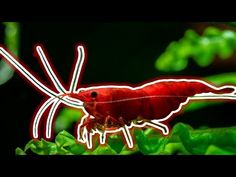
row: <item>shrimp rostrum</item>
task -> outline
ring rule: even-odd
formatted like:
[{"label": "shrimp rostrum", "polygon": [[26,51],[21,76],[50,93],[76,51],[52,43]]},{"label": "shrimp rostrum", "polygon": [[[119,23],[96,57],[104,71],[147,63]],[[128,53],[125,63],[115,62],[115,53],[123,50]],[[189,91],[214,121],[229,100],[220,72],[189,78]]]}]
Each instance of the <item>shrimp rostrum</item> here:
[{"label": "shrimp rostrum", "polygon": [[91,149],[93,145],[92,139],[95,134],[99,135],[100,144],[106,144],[107,134],[122,132],[128,147],[132,149],[134,145],[130,129],[134,127],[141,128],[147,126],[157,129],[164,135],[169,135],[169,128],[167,121],[182,110],[184,105],[193,100],[236,100],[236,87],[232,85],[226,85],[218,87],[199,79],[159,79],[136,86],[109,84],[99,86],[85,87],[78,86],[86,54],[83,45],[76,46],[77,54],[76,61],[73,67],[72,76],[68,91],[60,80],[52,66],[42,46],[38,45],[35,49],[38,55],[39,60],[43,65],[44,72],[48,75],[55,88],[50,88],[41,81],[21,62],[2,46],[0,46],[0,53],[4,59],[35,87],[43,93],[47,95],[48,99],[42,103],[40,107],[35,114],[32,125],[32,138],[39,138],[39,123],[45,111],[49,109],[47,117],[44,137],[48,139],[52,138],[53,126],[53,119],[60,104],[62,103],[70,107],[80,109],[84,112],[84,116],[80,120],[76,128],[76,134],[78,142],[86,143],[88,148]]}]

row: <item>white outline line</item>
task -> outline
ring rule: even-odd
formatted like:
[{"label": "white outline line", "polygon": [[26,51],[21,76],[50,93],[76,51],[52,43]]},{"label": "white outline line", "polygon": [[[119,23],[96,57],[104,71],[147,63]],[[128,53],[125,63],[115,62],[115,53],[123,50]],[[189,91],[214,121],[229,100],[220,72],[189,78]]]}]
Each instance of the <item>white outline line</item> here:
[{"label": "white outline line", "polygon": [[73,93],[76,92],[77,87],[79,79],[81,75],[81,71],[84,63],[85,57],[85,52],[83,46],[78,46],[77,49],[78,53],[78,57],[75,65],[74,68],[72,79],[70,85],[69,93]]},{"label": "white outline line", "polygon": [[[157,129],[161,130],[163,135],[168,135],[169,133],[169,127],[166,125],[161,123],[156,120],[151,120],[150,122],[146,122],[146,126],[149,126],[154,128]],[[165,128],[162,128],[163,127]]]},{"label": "white outline line", "polygon": [[39,56],[40,60],[42,63],[45,69],[47,74],[50,78],[57,90],[58,91],[61,93],[66,93],[66,91],[64,87],[63,87],[61,83],[58,79],[56,75],[52,69],[52,68],[41,46],[36,46],[36,50]]},{"label": "white outline line", "polygon": [[58,98],[56,101],[55,100],[51,108],[47,119],[46,128],[46,138],[50,139],[52,134],[52,127],[53,119],[55,115],[57,109],[61,102]]},{"label": "white outline line", "polygon": [[[2,47],[0,47],[0,54],[10,63],[28,80],[37,88],[44,93],[50,97],[58,97],[59,95],[47,87],[43,84],[32,74],[22,65],[11,55]],[[77,105],[78,107],[82,106],[81,102],[79,101],[75,102],[65,99],[68,97],[64,97],[63,99],[62,97],[62,102],[67,105],[73,107],[75,107]]]},{"label": "white outline line", "polygon": [[122,129],[124,137],[125,137],[127,144],[129,148],[133,148],[133,140],[129,130],[129,127],[126,125],[124,125],[123,129]]},{"label": "white outline line", "polygon": [[0,47],[0,52],[4,57],[9,62],[19,71],[25,76],[23,77],[25,77],[36,87],[40,90],[47,95],[51,97],[56,95],[57,94],[44,85],[29,72],[27,72],[29,71],[16,60],[18,59],[16,59],[7,52],[4,48]]},{"label": "white outline line", "polygon": [[99,135],[100,141],[101,144],[105,144],[106,140],[106,135],[107,137],[106,132],[105,130],[100,137]]},{"label": "white outline line", "polygon": [[38,132],[39,123],[41,119],[43,114],[48,107],[53,103],[55,102],[55,98],[52,97],[50,98],[46,101],[44,103],[37,112],[33,121],[33,128],[32,126],[33,133],[33,137],[37,139],[38,138],[38,134],[39,130]]},{"label": "white outline line", "polygon": [[[36,46],[36,51],[38,52],[40,59],[43,64],[48,75],[52,81],[54,85],[59,92],[60,94],[55,93],[55,92],[50,89],[43,84],[31,73],[22,65],[10,54],[2,47],[0,47],[0,54],[9,62],[25,77],[37,88],[44,93],[50,97],[49,99],[42,104],[33,120],[32,130],[34,138],[38,138],[38,129],[39,123],[45,110],[53,103],[56,102],[57,98],[65,91],[65,93],[68,93],[61,84],[57,77],[53,71],[41,47],[42,46]],[[81,108],[83,104],[82,103],[81,101],[71,98],[67,97],[69,96],[65,96],[60,98],[61,99],[58,104],[62,102],[63,103],[71,107],[77,108]],[[51,114],[54,115],[56,111],[57,106],[52,108],[50,112],[51,113],[48,118],[46,126],[46,135],[47,137],[51,137],[51,124],[52,124],[50,116]],[[77,46],[80,47],[82,46]]]},{"label": "white outline line", "polygon": [[[64,93],[71,93],[70,91],[66,91],[65,89],[57,78],[56,74],[53,72],[52,68],[42,49],[41,46],[37,46],[36,49],[40,57],[41,62],[43,63],[44,67],[46,70],[48,75],[52,81],[54,85],[61,94]],[[83,46],[78,46],[77,49],[78,53],[78,57],[74,69],[73,73],[73,77],[71,81],[71,88],[72,90],[77,88],[77,86],[79,78],[81,71],[82,66],[84,61],[84,50]],[[60,103],[64,101],[57,101],[55,100],[51,108],[47,119],[46,128],[46,138],[51,138],[52,133],[51,128],[52,130],[52,126],[53,118]],[[77,99],[73,98],[68,98],[67,101],[72,101],[79,104],[79,106],[71,106],[77,108],[81,108],[82,104],[82,102]],[[33,126],[33,130],[38,132],[38,123],[36,128],[36,126]],[[41,111],[44,112],[49,105],[44,109],[39,111]],[[36,118],[38,119],[41,119],[42,114],[41,113],[40,118]],[[59,95],[58,93],[57,98]],[[62,99],[63,97],[59,98]],[[81,57],[82,55],[82,59]]]}]

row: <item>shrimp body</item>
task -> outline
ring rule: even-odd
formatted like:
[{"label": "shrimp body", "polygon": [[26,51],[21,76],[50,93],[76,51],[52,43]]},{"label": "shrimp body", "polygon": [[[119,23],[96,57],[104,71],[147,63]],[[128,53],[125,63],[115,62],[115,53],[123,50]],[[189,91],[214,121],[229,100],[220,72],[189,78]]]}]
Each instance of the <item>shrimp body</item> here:
[{"label": "shrimp body", "polygon": [[193,97],[197,94],[211,93],[218,94],[222,94],[231,93],[235,90],[233,88],[213,89],[215,88],[209,86],[205,84],[201,81],[195,80],[197,81],[185,81],[178,80],[174,81],[165,81],[147,86],[139,90],[144,93],[147,97],[147,99],[143,99],[143,103],[142,116],[146,118],[147,119],[160,119],[165,117],[169,115],[172,111],[177,110],[180,106],[180,104],[186,102],[186,101],[189,97]]},{"label": "shrimp body", "polygon": [[[193,97],[197,94],[203,94],[207,93],[218,94],[225,94],[232,93],[235,89],[230,87],[222,88],[216,88],[213,86],[200,80],[188,80],[179,79],[175,80],[159,80],[149,83],[143,85],[138,87],[122,86],[110,86],[94,87],[88,88],[76,94],[71,94],[70,96],[78,99],[84,102],[84,107],[89,114],[96,118],[92,121],[94,125],[99,124],[102,126],[106,124],[105,128],[116,127],[121,127],[125,125],[130,125],[131,122],[139,120],[139,121],[144,122],[152,120],[159,120],[164,118],[171,114],[174,111],[180,108],[182,103],[186,102],[189,97]],[[92,126],[87,129],[92,129]]]},{"label": "shrimp body", "polygon": [[137,86],[104,85],[84,88],[79,84],[82,77],[81,73],[83,68],[86,55],[83,44],[76,47],[76,62],[72,69],[72,74],[67,87],[61,81],[47,55],[42,45],[35,45],[35,51],[41,64],[42,64],[44,73],[49,77],[52,87],[46,84],[21,61],[7,50],[4,46],[0,45],[0,56],[14,68],[25,79],[30,82],[32,86],[45,95],[45,99],[36,111],[33,117],[31,128],[31,134],[32,138],[36,139],[40,137],[39,132],[39,126],[44,114],[48,113],[46,120],[44,135],[45,139],[51,139],[53,131],[53,120],[60,104],[64,104],[70,107],[83,110],[84,114],[77,126],[77,141],[85,143],[90,150],[93,146],[92,144],[93,134],[100,134],[100,144],[104,144],[106,140],[106,133],[117,133],[121,130],[129,148],[133,148],[133,141],[130,129],[134,127],[143,128],[141,127],[150,126],[161,131],[163,135],[169,135],[169,128],[166,121],[182,110],[183,106],[187,104],[190,100],[208,99],[219,100],[236,100],[236,87],[233,85],[225,85],[220,88],[201,80],[191,79],[160,79]]}]

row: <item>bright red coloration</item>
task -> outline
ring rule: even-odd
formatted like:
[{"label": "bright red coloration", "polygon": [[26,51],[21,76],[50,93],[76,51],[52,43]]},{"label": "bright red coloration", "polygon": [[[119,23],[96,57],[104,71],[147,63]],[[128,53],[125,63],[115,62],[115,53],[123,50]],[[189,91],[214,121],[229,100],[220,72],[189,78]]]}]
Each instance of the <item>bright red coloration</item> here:
[{"label": "bright red coloration", "polygon": [[142,87],[130,88],[93,88],[80,92],[76,94],[71,94],[69,95],[80,100],[84,102],[84,106],[87,112],[95,117],[95,119],[91,119],[89,118],[84,122],[83,126],[86,126],[89,131],[93,128],[105,125],[105,128],[110,127],[121,127],[125,125],[128,125],[132,122],[130,121],[139,120],[143,122],[148,121],[155,119],[160,119],[165,117],[169,115],[172,111],[177,110],[180,106],[180,104],[185,102],[188,98],[193,96],[197,94],[207,93],[220,94],[224,94],[231,93],[236,90],[232,88],[225,88],[217,90],[201,82],[188,81],[175,80],[177,81],[167,81],[159,82],[147,85]]},{"label": "bright red coloration", "polygon": [[171,118],[175,114],[180,112],[183,107],[191,100],[202,100],[207,99],[220,100],[236,100],[236,87],[232,85],[225,85],[221,87],[216,87],[201,80],[187,79],[162,79],[147,83],[138,87],[110,85],[105,85],[83,88],[78,84],[81,78],[81,74],[86,54],[83,46],[79,44],[76,48],[78,55],[75,63],[73,67],[70,82],[68,89],[62,84],[46,55],[42,47],[38,45],[34,48],[44,69],[45,74],[48,76],[55,88],[49,88],[33,73],[4,48],[0,44],[0,54],[8,62],[25,78],[36,88],[49,97],[40,106],[35,115],[32,124],[32,138],[39,138],[39,126],[44,112],[50,109],[46,120],[44,132],[47,139],[51,139],[53,124],[53,119],[60,104],[62,103],[68,106],[80,109],[84,112],[84,116],[82,117],[80,122],[77,126],[77,140],[82,143],[86,143],[88,148],[92,149],[92,136],[99,133],[100,144],[105,144],[107,134],[112,133],[122,132],[129,148],[133,148],[133,140],[130,129],[134,127],[142,128],[146,126],[152,127],[161,131],[163,135],[169,135],[169,128],[166,121]]}]

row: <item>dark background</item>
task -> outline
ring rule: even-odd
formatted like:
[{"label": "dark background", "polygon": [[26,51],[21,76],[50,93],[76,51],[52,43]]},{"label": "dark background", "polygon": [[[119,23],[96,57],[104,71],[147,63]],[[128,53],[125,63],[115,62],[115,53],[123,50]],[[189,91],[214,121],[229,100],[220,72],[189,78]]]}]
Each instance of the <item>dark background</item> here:
[{"label": "dark background", "polygon": [[[165,49],[171,41],[176,41],[183,37],[185,31],[190,28],[197,30],[200,34],[204,28],[213,23],[183,23],[131,22],[119,22],[25,22],[21,23],[20,58],[33,71],[44,80],[46,80],[39,63],[33,55],[33,48],[35,44],[40,43],[44,45],[57,71],[60,75],[63,81],[67,84],[75,53],[74,48],[76,44],[82,43],[86,46],[87,52],[87,62],[81,84],[94,84],[106,82],[115,82],[132,84],[136,84],[159,76],[170,75],[196,76],[201,77],[218,73],[235,71],[235,66],[220,63],[216,63],[207,68],[201,68],[191,61],[187,69],[181,72],[171,73],[170,74],[157,71],[154,66],[156,59]],[[4,142],[9,154],[14,155],[16,146],[22,148],[30,139],[30,123],[35,109],[41,102],[44,96],[38,92],[16,73],[14,77],[5,84],[0,86],[1,100],[1,105],[0,109],[1,115],[1,134]],[[236,124],[233,114],[235,114],[235,105],[231,103],[204,109],[179,116],[172,121],[172,124],[182,121],[196,127],[203,125],[215,127],[231,126]]]}]

